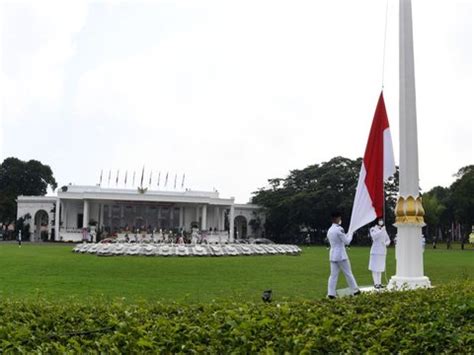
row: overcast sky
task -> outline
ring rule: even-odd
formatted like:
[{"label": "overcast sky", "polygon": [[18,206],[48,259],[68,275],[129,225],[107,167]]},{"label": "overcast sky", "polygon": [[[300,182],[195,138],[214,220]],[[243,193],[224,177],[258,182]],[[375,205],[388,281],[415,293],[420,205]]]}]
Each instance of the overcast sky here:
[{"label": "overcast sky", "polygon": [[[175,174],[186,174],[185,186],[197,190],[218,189],[223,197],[235,196],[238,202],[247,202],[252,192],[266,185],[269,178],[286,176],[289,171],[325,161],[339,155],[355,158],[363,155],[371,122],[381,87],[386,2],[382,0],[282,1],[220,1],[88,2],[5,1],[1,3],[1,99],[0,161],[11,155],[23,159],[37,159],[51,166],[58,183],[93,184],[98,182],[101,169],[107,174],[112,169],[112,181],[118,168],[123,181],[124,170],[137,171],[153,169],[154,178],[169,171],[171,183]],[[413,0],[415,59],[421,185],[424,191],[436,185],[449,186],[457,169],[474,161],[473,141],[474,97],[472,49],[473,2],[465,0]],[[388,11],[384,92],[398,162],[398,1],[389,0]]]}]

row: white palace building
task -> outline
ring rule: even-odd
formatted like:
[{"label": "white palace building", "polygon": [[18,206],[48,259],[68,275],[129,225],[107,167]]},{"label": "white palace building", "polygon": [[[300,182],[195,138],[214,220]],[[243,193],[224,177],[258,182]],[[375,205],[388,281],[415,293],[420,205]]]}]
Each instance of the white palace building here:
[{"label": "white palace building", "polygon": [[[30,224],[31,240],[82,241],[85,227],[106,231],[108,235],[129,232],[149,233],[153,230],[179,230],[190,231],[195,228],[230,242],[237,238],[257,237],[259,232],[252,228],[250,220],[264,218],[258,214],[259,207],[251,204],[236,204],[234,198],[221,198],[218,192],[193,191],[188,189],[184,191],[167,191],[140,189],[105,188],[100,186],[87,186],[67,185],[57,190],[57,196],[17,196],[17,218],[24,218],[26,223]],[[54,232],[59,230],[59,236]]]}]

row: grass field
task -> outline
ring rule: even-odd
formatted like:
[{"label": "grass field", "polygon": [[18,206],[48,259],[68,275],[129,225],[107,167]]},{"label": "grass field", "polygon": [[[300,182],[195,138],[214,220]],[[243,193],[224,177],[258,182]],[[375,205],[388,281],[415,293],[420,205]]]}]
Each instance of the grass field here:
[{"label": "grass field", "polygon": [[[325,247],[305,247],[301,256],[261,256],[184,258],[144,257],[100,257],[92,255],[75,254],[71,252],[73,245],[45,244],[25,244],[20,249],[16,244],[0,243],[0,297],[15,299],[32,299],[39,297],[51,300],[66,299],[70,297],[88,302],[96,302],[98,298],[104,300],[124,297],[127,302],[138,302],[144,300],[153,300],[185,302],[207,302],[224,299],[258,301],[263,290],[272,288],[275,299],[314,299],[324,297],[329,274],[328,251]],[[474,278],[474,250],[448,250],[439,248],[425,250],[425,274],[429,276],[433,285],[441,284],[453,280]],[[353,270],[359,285],[371,285],[371,276],[367,268],[370,249],[363,247],[352,247],[349,252]],[[387,259],[387,278],[393,275],[395,270],[394,249],[390,247]],[[339,281],[339,288],[347,287],[342,274]]]}]

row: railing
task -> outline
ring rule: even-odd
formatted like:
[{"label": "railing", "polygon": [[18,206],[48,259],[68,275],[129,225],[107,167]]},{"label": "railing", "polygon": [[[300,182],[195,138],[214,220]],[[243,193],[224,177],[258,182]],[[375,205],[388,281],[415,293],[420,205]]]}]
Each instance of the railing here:
[{"label": "railing", "polygon": [[82,233],[82,229],[72,228],[60,228],[60,233]]}]

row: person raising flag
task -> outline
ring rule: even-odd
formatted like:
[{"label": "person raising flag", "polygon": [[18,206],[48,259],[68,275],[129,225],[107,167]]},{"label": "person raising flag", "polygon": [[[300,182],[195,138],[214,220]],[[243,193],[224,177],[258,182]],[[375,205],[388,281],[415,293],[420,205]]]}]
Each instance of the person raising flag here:
[{"label": "person raising flag", "polygon": [[382,274],[385,270],[387,247],[391,242],[385,228],[383,219],[378,219],[377,224],[370,229],[370,234],[372,241],[372,246],[370,252],[369,267],[368,267],[372,274],[375,289],[380,289],[386,287],[381,283]]},{"label": "person raising flag", "polygon": [[330,269],[331,273],[328,282],[328,292],[327,296],[330,300],[336,298],[336,287],[340,270],[342,271],[351,290],[354,295],[359,295],[361,292],[358,287],[357,283],[352,273],[350,262],[346,251],[345,246],[350,244],[352,240],[352,234],[345,234],[342,226],[341,228],[342,216],[340,212],[334,211],[331,216],[332,220],[332,224],[327,233],[327,237],[330,244],[330,251],[329,255],[330,263]]}]

